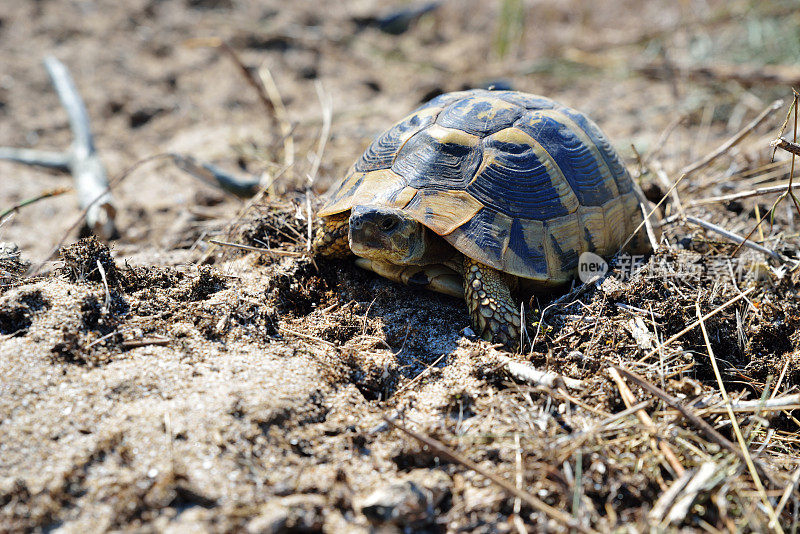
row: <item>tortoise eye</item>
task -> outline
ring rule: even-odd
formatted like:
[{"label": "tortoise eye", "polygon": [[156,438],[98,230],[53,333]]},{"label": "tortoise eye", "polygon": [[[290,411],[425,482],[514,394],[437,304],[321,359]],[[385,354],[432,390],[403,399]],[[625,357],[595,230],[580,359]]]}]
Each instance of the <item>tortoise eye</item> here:
[{"label": "tortoise eye", "polygon": [[380,225],[382,230],[387,231],[391,230],[397,226],[397,220],[392,217],[388,217],[383,219]]}]

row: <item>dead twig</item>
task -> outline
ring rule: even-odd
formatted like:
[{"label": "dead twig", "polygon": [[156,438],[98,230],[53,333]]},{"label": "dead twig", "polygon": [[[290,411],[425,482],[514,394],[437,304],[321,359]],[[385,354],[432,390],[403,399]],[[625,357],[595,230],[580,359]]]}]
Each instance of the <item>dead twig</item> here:
[{"label": "dead twig", "polygon": [[773,102],[754,119],[738,132],[715,150],[695,162],[684,167],[680,172],[689,175],[707,166],[735,146],[767,119],[770,115],[783,106],[783,100],[779,99]]},{"label": "dead twig", "polygon": [[[744,461],[743,453],[736,445],[722,435],[708,423],[696,414],[689,408],[683,405],[675,398],[631,371],[616,364],[612,364],[613,368],[640,387],[658,398],[671,407],[679,411],[684,418],[703,433],[708,439],[737,456],[740,460]],[[761,462],[753,460],[754,465],[760,476],[766,479],[774,486],[778,485],[776,480],[765,468]]]},{"label": "dead twig", "polygon": [[675,480],[673,482],[666,491],[662,493],[648,514],[648,518],[655,523],[661,523],[666,515],[673,509],[676,502],[684,492],[682,492],[693,477],[695,472],[686,472]]},{"label": "dead twig", "polygon": [[[789,178],[789,182],[786,191],[776,199],[771,208],[758,221],[754,227],[744,239],[748,241],[757,228],[761,233],[761,225],[767,217],[773,218],[777,207],[786,197],[790,197],[799,214],[800,212],[800,203],[794,193],[793,188],[796,155],[792,153]],[[798,97],[800,97],[800,93],[793,89],[793,100],[783,124],[780,129],[778,136],[780,137],[788,124],[793,110],[794,112],[794,124],[793,139],[796,144],[797,138],[798,116]],[[739,244],[739,246],[732,252],[731,257],[736,255],[743,244]]]},{"label": "dead twig", "polygon": [[723,236],[739,244],[765,254],[777,261],[782,263],[783,259],[778,253],[743,237],[727,230],[719,226],[699,218],[692,216],[686,216],[685,220],[692,223]]},{"label": "dead twig", "polygon": [[165,346],[169,344],[171,340],[168,338],[156,337],[151,338],[146,338],[131,340],[121,341],[120,346],[124,349],[131,349],[150,345],[159,346]]},{"label": "dead twig", "polygon": [[699,65],[679,65],[659,63],[655,63],[639,67],[634,70],[649,78],[656,79],[682,77],[697,82],[707,82],[734,81],[746,87],[763,84],[789,86],[800,84],[800,69],[793,65],[723,65],[719,64]]},{"label": "dead twig", "polygon": [[365,16],[361,16],[353,17],[353,21],[357,23],[359,32],[366,27],[374,27],[385,33],[393,35],[399,35],[405,32],[419,19],[423,16],[439,8],[443,2],[439,1],[433,1],[407,7],[394,8],[384,14],[376,15],[369,14]]},{"label": "dead twig", "polygon": [[[680,522],[684,520],[689,512],[691,506],[695,501],[700,492],[713,477],[719,467],[713,462],[705,462],[687,479],[682,476],[676,483],[676,485],[684,484],[675,492],[673,492],[671,505],[666,515],[665,521],[668,525],[674,523]],[[658,509],[654,507],[654,512],[650,517],[654,519],[658,517],[655,512]],[[658,518],[660,523],[662,518]]]},{"label": "dead twig", "polygon": [[102,280],[104,288],[104,294],[105,298],[104,303],[102,309],[102,313],[106,314],[110,311],[111,305],[111,296],[106,275],[105,269],[102,264],[100,260],[96,260],[96,264]]},{"label": "dead twig", "polygon": [[[697,206],[720,202],[726,202],[770,194],[780,192],[786,192],[788,185],[787,183],[775,186],[764,187],[732,194],[695,200],[690,202],[690,206]],[[800,184],[792,184],[792,189],[800,189]]]},{"label": "dead twig", "polygon": [[[650,224],[649,220],[676,188],[689,174],[684,172],[678,178],[671,186],[661,199],[653,206],[651,206],[649,212],[646,208],[647,206],[642,199],[644,194],[637,190],[636,195],[640,202],[640,208],[642,211],[644,218],[619,248],[615,255],[616,256],[623,252],[628,244],[640,230]],[[651,234],[653,228],[648,228],[648,237],[652,240],[653,238]],[[602,279],[595,282],[598,284],[602,282]],[[609,270],[603,278],[607,277]]]},{"label": "dead twig", "polygon": [[[226,41],[219,38],[214,37],[210,38],[192,39],[187,41],[187,45],[192,47],[205,46],[218,48],[229,57],[247,82],[255,91],[258,99],[266,111],[270,122],[270,126],[278,125],[280,127],[284,145],[284,165],[282,173],[291,171],[295,163],[294,152],[294,143],[291,133],[293,128],[289,122],[287,114],[278,90],[269,70],[265,65],[260,68],[257,74],[247,66],[233,47]],[[264,187],[270,195],[274,194],[274,188],[275,178]]]},{"label": "dead twig", "polygon": [[330,94],[325,92],[322,84],[318,82],[315,87],[320,104],[322,113],[322,127],[320,131],[316,152],[314,154],[311,171],[309,172],[311,184],[315,180],[321,164],[324,151],[330,135],[332,120],[332,99]]},{"label": "dead twig", "polygon": [[686,120],[687,116],[686,114],[681,114],[672,120],[663,130],[654,144],[652,149],[641,158],[642,165],[647,166],[650,161],[657,156],[666,145],[666,142],[677,127]]},{"label": "dead twig", "polygon": [[84,347],[83,350],[86,351],[95,346],[112,337],[120,334],[120,331],[115,330],[93,341]]},{"label": "dead twig", "polygon": [[655,401],[651,398],[636,404],[620,412],[611,415],[602,420],[590,428],[582,431],[572,432],[571,434],[558,438],[555,443],[556,447],[567,445],[575,446],[592,436],[602,431],[617,421],[646,408]]},{"label": "dead twig", "polygon": [[596,531],[579,523],[576,519],[542,501],[529,493],[524,491],[497,475],[484,469],[474,462],[436,440],[413,431],[384,415],[383,420],[391,426],[428,447],[443,454],[456,462],[486,478],[512,496],[518,498],[536,510],[557,521],[567,527],[585,533],[596,533]]},{"label": "dead twig", "polygon": [[[648,359],[670,343],[678,339],[699,325],[700,321],[698,320],[693,322],[689,325],[659,345],[637,361],[637,363],[641,363]],[[757,289],[753,287],[748,289],[727,301],[727,302],[708,313],[702,316],[702,320],[706,320],[715,315],[754,291]]]},{"label": "dead twig", "polygon": [[[647,199],[641,190],[638,185],[634,184],[633,190],[639,202],[639,206],[643,216],[643,221],[646,234],[651,245],[652,250],[658,250],[658,237],[655,232],[652,222],[650,218],[654,211],[648,212],[647,208],[652,204]],[[669,190],[674,193],[676,189],[672,188]]]},{"label": "dead twig", "polygon": [[100,193],[97,197],[88,204],[74,222],[66,231],[47,256],[38,264],[27,272],[28,276],[33,276],[39,273],[41,269],[50,258],[54,257],[73,231],[85,220],[90,209],[97,203],[104,199],[105,195],[144,164],[162,159],[170,158],[172,155],[168,153],[160,153],[141,159],[129,167],[110,181],[106,189]]},{"label": "dead twig", "polygon": [[699,301],[695,301],[696,314],[698,318],[710,361],[717,381],[720,392],[726,405],[730,421],[741,450],[741,458],[743,458],[752,477],[762,501],[766,509],[771,521],[770,526],[778,532],[783,532],[778,521],[778,518],[767,496],[762,482],[757,471],[748,447],[740,428],[731,406],[730,400],[719,370],[716,358],[712,349],[705,324],[702,318]]},{"label": "dead twig", "polygon": [[117,232],[115,224],[116,209],[108,185],[106,171],[96,151],[85,105],[69,72],[65,65],[53,56],[46,56],[43,62],[62,106],[66,111],[73,136],[73,143],[69,150],[61,153],[23,149],[4,148],[0,150],[0,158],[30,165],[35,165],[68,171],[72,174],[81,207],[86,210],[85,219],[87,225],[94,234],[105,240],[111,239]]},{"label": "dead twig", "polygon": [[[657,448],[663,454],[676,476],[680,477],[684,474],[685,470],[679,459],[670,446],[666,441],[655,438],[657,430],[653,421],[644,409],[640,409],[635,412],[638,418],[651,434],[651,443],[654,449]],[[608,371],[618,388],[623,401],[628,409],[637,404],[638,399],[634,395],[617,371],[613,368],[609,368]]]},{"label": "dead twig", "polygon": [[241,244],[226,242],[214,239],[210,239],[209,242],[210,243],[222,246],[231,247],[260,253],[268,255],[279,256],[289,256],[296,257],[304,255],[300,252],[283,250],[262,248]]},{"label": "dead twig", "polygon": [[332,121],[332,100],[330,94],[326,94],[321,83],[317,82],[315,86],[322,111],[323,119],[323,123],[321,128],[316,151],[314,157],[311,170],[308,176],[308,183],[306,193],[306,204],[308,221],[307,230],[307,252],[310,254],[312,246],[313,236],[313,216],[311,208],[311,204],[310,195],[320,167],[323,155],[330,133]]},{"label": "dead twig", "polygon": [[174,163],[179,169],[200,180],[208,184],[219,188],[240,198],[248,198],[254,196],[258,191],[261,181],[257,178],[240,178],[232,175],[211,164],[198,162],[194,157],[173,153],[171,156]]},{"label": "dead twig", "polygon": [[111,239],[116,233],[115,220],[116,210],[109,188],[105,169],[96,152],[85,105],[66,66],[53,56],[47,56],[43,62],[61,102],[68,115],[70,126],[74,137],[73,144],[68,153],[70,157],[69,169],[74,178],[81,207],[87,208],[86,223],[94,233],[104,239]]},{"label": "dead twig", "polygon": [[229,43],[222,39],[215,37],[209,38],[188,39],[185,44],[190,47],[209,47],[218,48],[228,56],[243,76],[247,83],[252,86],[255,90],[259,100],[268,113],[268,116],[273,123],[277,122],[274,105],[267,96],[264,86],[254,74],[251,69],[247,67],[233,47]]},{"label": "dead twig", "polygon": [[[661,184],[669,189],[670,183],[666,173],[658,161],[654,161],[653,166],[656,176]],[[675,189],[671,189],[671,194],[673,203],[677,209],[678,213],[682,215],[685,213],[683,203],[677,190]]]},{"label": "dead twig", "polygon": [[[274,175],[271,180],[258,190],[256,194],[248,200],[226,226],[223,234],[227,235],[252,208],[262,201],[267,191],[278,178],[280,178],[287,169],[285,166],[284,168]],[[216,250],[216,245],[208,248],[196,263],[198,265],[206,263]]]},{"label": "dead twig", "polygon": [[[275,119],[277,120],[283,140],[283,148],[284,166],[290,170],[290,174],[287,178],[292,179],[291,172],[295,162],[295,157],[294,138],[292,134],[293,128],[279,90],[269,68],[264,64],[258,69],[258,74],[261,84],[273,106]],[[269,192],[272,197],[275,192],[273,183],[270,188]]]},{"label": "dead twig", "polygon": [[786,140],[782,136],[770,142],[770,146],[782,149],[786,151],[795,155],[800,156],[800,144]]},{"label": "dead twig", "polygon": [[333,343],[329,342],[319,337],[306,334],[289,329],[283,326],[279,326],[279,331],[281,332],[312,341],[320,343],[332,348],[337,346]]},{"label": "dead twig", "polygon": [[[764,400],[735,400],[729,399],[730,406],[733,411],[739,413],[756,413],[800,409],[800,394],[792,394],[780,397],[774,397]],[[706,413],[727,413],[727,407],[723,408],[715,406],[710,406],[702,411]]]},{"label": "dead twig", "polygon": [[440,356],[433,362],[429,365],[421,372],[411,380],[403,386],[394,392],[393,396],[397,396],[403,391],[409,388],[421,379],[443,359],[448,355],[445,353]]},{"label": "dead twig", "polygon": [[41,150],[20,148],[4,147],[0,147],[0,159],[33,166],[38,166],[66,172],[69,172],[69,166],[70,158],[68,153],[47,151]]},{"label": "dead twig", "polygon": [[583,381],[569,377],[564,376],[553,371],[543,370],[536,369],[531,363],[516,361],[497,352],[496,356],[502,363],[494,371],[505,368],[511,376],[520,381],[535,386],[542,386],[550,388],[563,387],[571,389],[582,389],[585,385]]},{"label": "dead twig", "polygon": [[[516,488],[521,491],[523,480],[522,457],[522,448],[520,442],[519,432],[514,432],[515,454],[515,470],[516,474],[515,479]],[[514,500],[512,520],[517,530],[520,534],[527,534],[528,531],[519,515],[520,514],[522,501],[518,497]]]},{"label": "dead twig", "polygon": [[783,494],[778,504],[775,509],[776,515],[780,516],[788,500],[797,488],[800,481],[800,467],[795,472],[790,482],[785,489]]}]

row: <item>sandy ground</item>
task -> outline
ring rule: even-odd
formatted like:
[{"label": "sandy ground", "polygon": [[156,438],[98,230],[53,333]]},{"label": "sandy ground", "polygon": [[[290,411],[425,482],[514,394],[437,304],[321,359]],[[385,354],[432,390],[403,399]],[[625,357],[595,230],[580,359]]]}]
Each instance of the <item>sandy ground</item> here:
[{"label": "sandy ground", "polygon": [[[120,234],[108,247],[66,232],[81,214],[73,192],[24,207],[0,225],[0,241],[17,244],[22,258],[0,260],[0,531],[338,532],[397,531],[454,532],[567,531],[556,516],[519,503],[480,474],[386,425],[385,415],[434,438],[582,524],[600,531],[655,528],[763,531],[770,519],[745,464],[655,401],[648,406],[656,425],[648,431],[633,414],[590,436],[580,434],[627,407],[608,367],[622,362],[698,410],[721,399],[701,331],[696,329],[647,360],[654,347],[695,320],[695,300],[706,314],[753,286],[753,293],[707,321],[731,396],[751,399],[792,394],[800,380],[796,364],[800,316],[795,274],[776,275],[756,253],[744,255],[748,273],[738,280],[712,270],[733,247],[693,226],[681,223],[664,230],[668,242],[633,281],[612,279],[551,312],[529,355],[508,355],[462,335],[469,320],[463,302],[390,284],[341,261],[314,265],[301,255],[275,258],[212,246],[211,238],[300,252],[305,248],[306,194],[328,99],[333,125],[310,189],[314,205],[380,131],[440,92],[502,84],[551,97],[585,112],[599,123],[655,200],[665,191],[653,168],[674,180],[683,166],[708,153],[778,97],[791,95],[787,85],[668,75],[659,80],[637,74],[644,65],[796,64],[797,14],[781,2],[754,10],[741,2],[622,2],[600,10],[590,2],[448,1],[397,36],[380,30],[379,20],[405,3],[217,0],[49,1],[11,2],[0,13],[0,145],[59,150],[72,142],[68,122],[39,60],[52,53],[68,66],[88,107],[99,153],[112,177],[154,153],[180,152],[243,175],[261,175],[275,186],[253,206],[200,183],[163,159],[145,163],[114,188]],[[787,179],[787,164],[759,182],[788,102],[740,146],[678,188],[684,203]],[[760,418],[742,415],[741,422],[772,479],[765,482],[773,509],[797,466],[795,413],[788,409]],[[56,187],[71,186],[71,176],[0,161],[0,210]],[[651,435],[670,444],[689,475],[705,464],[714,466],[676,520],[651,512],[665,492],[683,478],[651,445]],[[266,111],[227,55],[196,40],[225,38],[250,69],[268,67],[285,107],[288,131]],[[692,207],[691,212],[745,235],[774,199]],[[782,207],[766,244],[797,258],[796,214]],[[581,382],[535,385],[508,374],[502,362],[509,357]],[[703,414],[727,439],[736,440],[726,416]],[[798,513],[793,492],[779,519],[788,530]],[[639,154],[651,154],[650,173],[641,173],[632,144]],[[677,272],[687,264],[703,266],[691,280]],[[63,238],[68,247],[53,259],[47,255]],[[26,267],[41,265],[39,276],[25,278]],[[639,401],[653,397],[634,387]]]}]

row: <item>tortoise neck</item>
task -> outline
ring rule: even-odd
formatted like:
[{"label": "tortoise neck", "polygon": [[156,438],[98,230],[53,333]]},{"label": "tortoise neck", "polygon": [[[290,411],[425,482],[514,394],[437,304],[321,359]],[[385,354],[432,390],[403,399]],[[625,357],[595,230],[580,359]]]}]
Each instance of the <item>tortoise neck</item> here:
[{"label": "tortoise neck", "polygon": [[419,260],[414,264],[421,265],[444,264],[461,255],[458,251],[443,238],[430,229],[425,228],[423,234],[423,238],[425,242],[425,249],[423,254]]}]

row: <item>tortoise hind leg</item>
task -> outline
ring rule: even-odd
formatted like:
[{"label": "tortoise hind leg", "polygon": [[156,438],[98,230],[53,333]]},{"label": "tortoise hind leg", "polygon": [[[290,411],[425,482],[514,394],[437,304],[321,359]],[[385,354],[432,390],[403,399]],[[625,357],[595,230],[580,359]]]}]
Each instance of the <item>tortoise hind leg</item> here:
[{"label": "tortoise hind leg", "polygon": [[512,298],[509,286],[503,274],[495,269],[471,259],[465,257],[464,270],[464,280],[465,298],[470,314],[472,326],[478,335],[489,341],[503,344],[512,349],[519,347],[521,322],[520,311]]},{"label": "tortoise hind leg", "polygon": [[322,224],[318,229],[312,247],[312,252],[314,256],[319,255],[331,258],[345,258],[351,255],[349,244],[349,212],[323,218]]}]

